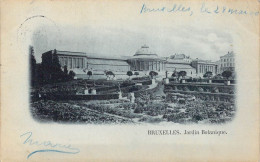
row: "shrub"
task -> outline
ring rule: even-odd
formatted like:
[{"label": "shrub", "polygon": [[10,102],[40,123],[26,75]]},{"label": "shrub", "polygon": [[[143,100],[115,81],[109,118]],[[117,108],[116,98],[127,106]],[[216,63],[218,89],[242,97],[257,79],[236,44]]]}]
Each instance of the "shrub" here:
[{"label": "shrub", "polygon": [[142,113],[144,111],[140,108],[136,108],[134,111],[134,113]]},{"label": "shrub", "polygon": [[152,79],[153,79],[153,77],[158,75],[158,73],[154,71],[150,71],[149,74]]},{"label": "shrub", "polygon": [[186,74],[186,71],[181,71],[178,73],[178,77],[179,76],[183,77],[186,76],[187,72]]},{"label": "shrub", "polygon": [[92,75],[92,71],[88,71],[87,74],[89,77],[89,79]]},{"label": "shrub", "polygon": [[192,119],[196,121],[199,121],[203,120],[203,116],[200,114],[196,114],[192,116]]},{"label": "shrub", "polygon": [[207,71],[203,76],[205,78],[211,78],[213,75],[211,71]]},{"label": "shrub", "polygon": [[133,74],[133,72],[131,71],[127,71],[127,75],[129,76],[129,80],[130,78]]},{"label": "shrub", "polygon": [[228,71],[224,71],[222,74],[222,76],[228,80],[232,75],[232,72],[227,70]]}]

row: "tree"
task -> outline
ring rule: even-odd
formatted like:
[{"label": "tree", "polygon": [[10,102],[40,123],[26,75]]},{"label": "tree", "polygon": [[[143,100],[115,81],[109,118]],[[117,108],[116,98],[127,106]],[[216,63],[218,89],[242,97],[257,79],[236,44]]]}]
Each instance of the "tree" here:
[{"label": "tree", "polygon": [[172,73],[172,77],[178,77],[178,73],[179,72],[175,71]]},{"label": "tree", "polygon": [[72,71],[70,71],[69,74],[70,79],[74,79],[75,75],[76,74]]},{"label": "tree", "polygon": [[64,68],[63,73],[62,75],[61,73],[61,78],[60,79],[64,81],[67,81],[71,79],[69,75],[68,69],[66,65],[62,68]]},{"label": "tree", "polygon": [[68,70],[66,64],[64,67],[64,73],[67,74],[68,74]]},{"label": "tree", "polygon": [[89,77],[89,79],[92,75],[92,71],[88,71],[87,74]]},{"label": "tree", "polygon": [[54,54],[52,54],[52,59],[47,60],[49,61],[42,62],[43,69],[44,71],[44,75],[46,79],[46,81],[50,82],[51,83],[58,82],[56,81],[61,81],[66,78],[64,78],[64,73],[61,68],[61,66],[59,62],[56,50],[54,50]]},{"label": "tree", "polygon": [[222,74],[218,74],[214,76],[214,79],[221,79],[222,78]]},{"label": "tree", "polygon": [[186,71],[180,71],[178,74],[178,76],[182,77],[182,78],[186,76],[187,72],[186,74]]},{"label": "tree", "polygon": [[223,72],[222,75],[222,76],[228,80],[232,75],[232,72],[227,70]]},{"label": "tree", "polygon": [[213,75],[211,71],[207,71],[203,76],[205,78],[211,78]]},{"label": "tree", "polygon": [[30,67],[30,77],[31,85],[34,86],[36,81],[36,60],[34,54],[34,50],[33,46],[29,46],[29,53],[30,65],[29,69]]},{"label": "tree", "polygon": [[158,75],[158,73],[154,71],[150,71],[149,74],[152,79],[153,79],[153,77]]},{"label": "tree", "polygon": [[110,78],[112,75],[114,79],[115,75],[112,71],[105,71],[105,74],[107,78]]},{"label": "tree", "polygon": [[133,72],[131,71],[127,71],[127,75],[129,76],[129,80],[130,78],[133,74]]},{"label": "tree", "polygon": [[36,80],[38,84],[43,84],[47,81],[45,81],[43,68],[41,63],[37,63],[39,64],[36,64],[36,77],[37,79]]},{"label": "tree", "polygon": [[138,76],[139,74],[139,72],[134,72],[134,75]]},{"label": "tree", "polygon": [[51,66],[50,65],[51,71],[51,77],[53,81],[57,81],[63,79],[62,77],[63,77],[60,63],[59,62],[57,54],[55,53],[53,56],[53,60]]}]

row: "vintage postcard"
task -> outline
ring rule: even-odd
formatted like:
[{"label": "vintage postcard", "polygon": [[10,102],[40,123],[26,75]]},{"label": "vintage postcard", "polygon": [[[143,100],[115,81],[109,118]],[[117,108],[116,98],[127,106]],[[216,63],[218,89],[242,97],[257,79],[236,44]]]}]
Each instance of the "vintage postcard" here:
[{"label": "vintage postcard", "polygon": [[1,0],[1,156],[0,161],[161,161],[224,161],[228,162],[259,161],[259,117],[260,81],[259,50],[260,0],[207,0],[172,0],[162,1],[152,0],[136,1],[104,0],[100,1],[88,0],[35,0],[29,1]]}]

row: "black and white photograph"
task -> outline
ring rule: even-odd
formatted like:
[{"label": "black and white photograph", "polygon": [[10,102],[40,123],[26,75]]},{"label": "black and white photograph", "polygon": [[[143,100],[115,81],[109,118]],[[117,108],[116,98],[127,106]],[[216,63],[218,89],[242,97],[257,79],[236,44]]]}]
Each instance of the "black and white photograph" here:
[{"label": "black and white photograph", "polygon": [[128,28],[112,28],[74,27],[68,27],[60,25],[58,31],[55,25],[38,27],[33,33],[32,43],[29,47],[30,63],[30,108],[31,114],[36,121],[43,122],[101,124],[140,124],[144,123],[157,124],[169,123],[192,124],[196,123],[205,124],[223,124],[232,121],[236,113],[236,82],[235,57],[236,53],[233,49],[233,38],[228,32],[211,29],[197,29],[190,26],[171,28],[160,27],[156,28],[151,27],[145,30],[137,28],[133,31]]}]

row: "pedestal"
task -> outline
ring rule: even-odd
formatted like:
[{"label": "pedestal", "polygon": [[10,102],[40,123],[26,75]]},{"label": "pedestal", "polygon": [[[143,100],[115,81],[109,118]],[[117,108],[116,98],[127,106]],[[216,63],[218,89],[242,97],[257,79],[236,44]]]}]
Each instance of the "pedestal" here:
[{"label": "pedestal", "polygon": [[212,83],[212,80],[208,80],[208,83]]},{"label": "pedestal", "polygon": [[122,92],[119,92],[119,99],[122,99]]},{"label": "pedestal", "polygon": [[94,89],[93,88],[91,93],[93,94],[96,94],[96,90]]},{"label": "pedestal", "polygon": [[230,85],[230,81],[227,81],[226,84],[229,85]]},{"label": "pedestal", "polygon": [[131,97],[130,98],[130,102],[133,103],[134,103],[135,99],[134,93],[130,93]]},{"label": "pedestal", "polygon": [[89,94],[88,90],[89,91],[90,90],[86,89],[84,90],[84,94]]},{"label": "pedestal", "polygon": [[155,79],[152,79],[152,83],[154,86],[155,82]]},{"label": "pedestal", "polygon": [[165,84],[169,84],[169,78],[166,78],[165,80]]}]

